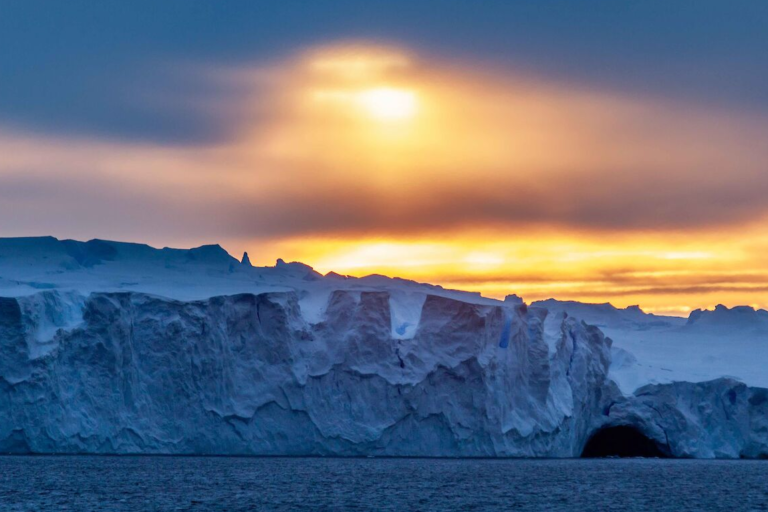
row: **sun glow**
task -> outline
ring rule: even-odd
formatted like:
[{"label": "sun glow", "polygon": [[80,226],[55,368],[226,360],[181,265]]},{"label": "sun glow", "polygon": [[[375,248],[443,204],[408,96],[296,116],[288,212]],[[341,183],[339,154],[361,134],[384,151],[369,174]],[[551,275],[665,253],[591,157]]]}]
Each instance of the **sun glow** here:
[{"label": "sun glow", "polygon": [[385,87],[380,87],[360,92],[356,97],[357,103],[370,115],[374,118],[380,120],[401,120],[411,118],[414,116],[417,110],[417,99],[415,93],[407,90]]},{"label": "sun glow", "polygon": [[[739,196],[753,205],[763,200],[765,148],[759,142],[768,122],[744,117],[733,130],[717,110],[694,108],[678,111],[651,99],[610,95],[518,74],[508,76],[419,59],[416,55],[396,49],[344,46],[312,50],[273,65],[234,75],[235,84],[253,89],[253,101],[236,104],[244,113],[241,133],[220,146],[146,153],[141,157],[143,174],[136,171],[136,148],[124,149],[126,158],[109,158],[89,147],[87,166],[77,158],[67,164],[74,168],[94,168],[120,181],[122,190],[143,191],[148,183],[184,183],[185,194],[171,199],[162,194],[162,205],[198,197],[190,218],[211,207],[211,215],[197,219],[195,234],[205,225],[233,253],[248,251],[256,264],[271,264],[278,258],[302,261],[320,270],[354,275],[385,274],[474,291],[499,298],[514,292],[530,301],[549,297],[626,305],[638,304],[650,311],[683,314],[691,308],[764,302],[768,284],[766,219],[755,218],[755,226],[733,224],[738,208],[718,209],[721,225],[710,229],[696,219],[716,216],[691,198],[708,197],[713,209]],[[30,144],[23,154],[44,169],[62,167],[63,156],[40,153],[39,144]],[[719,169],[728,167],[755,186],[744,190]],[[5,152],[0,138],[0,153],[18,154],[18,142]]]},{"label": "sun glow", "polygon": [[[436,234],[413,238],[319,237],[315,238],[299,237],[261,246],[261,256],[265,264],[289,253],[292,259],[309,262],[320,273],[332,271],[360,277],[372,274],[396,275],[403,278],[440,284],[446,287],[479,292],[486,296],[502,299],[509,293],[521,294],[528,302],[552,297],[589,302],[610,302],[620,307],[639,304],[648,311],[685,316],[693,308],[711,308],[717,303],[738,304],[745,296],[754,298],[751,302],[762,308],[768,306],[763,300],[768,274],[751,262],[749,243],[743,246],[732,240],[720,247],[714,248],[712,235],[699,234],[687,236],[654,234],[629,234],[613,241],[611,250],[606,250],[603,236],[584,233],[568,235],[557,230],[518,231],[512,238],[501,232],[476,227],[447,237]],[[673,243],[679,250],[676,258],[668,258],[668,249]],[[705,246],[710,258],[698,258]],[[563,254],[571,254],[574,258],[563,258]]]}]

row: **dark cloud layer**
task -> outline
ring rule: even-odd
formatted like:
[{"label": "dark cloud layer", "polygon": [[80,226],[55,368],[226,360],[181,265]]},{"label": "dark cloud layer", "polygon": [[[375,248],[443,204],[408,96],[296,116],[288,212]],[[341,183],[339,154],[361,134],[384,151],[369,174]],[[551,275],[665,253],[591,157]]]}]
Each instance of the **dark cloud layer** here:
[{"label": "dark cloud layer", "polygon": [[534,186],[512,175],[505,180],[473,181],[469,175],[465,183],[447,185],[438,183],[396,193],[360,188],[343,191],[334,186],[289,189],[255,201],[232,202],[228,207],[231,216],[226,224],[237,236],[290,236],[330,233],[353,235],[376,233],[407,236],[427,232],[448,232],[456,228],[511,228],[536,225],[595,231],[710,229],[754,221],[768,214],[768,173],[752,180],[726,179],[709,183],[697,181],[694,172],[688,184],[680,185],[675,172],[650,177],[639,171],[594,172],[564,177]]},{"label": "dark cloud layer", "polygon": [[515,2],[495,0],[480,3],[457,0],[335,0],[316,2],[141,0],[67,0],[11,0],[0,5],[0,122],[55,134],[85,134],[178,143],[198,143],[227,137],[228,122],[212,111],[164,106],[156,98],[188,99],[187,106],[203,99],[231,96],[240,92],[172,72],[174,66],[216,63],[242,64],[284,57],[299,48],[342,39],[362,39],[401,43],[424,53],[505,68],[524,69],[569,82],[664,96],[692,97],[768,110],[768,60],[763,56],[768,45],[768,6],[765,2],[700,0],[621,2],[605,0],[574,2],[568,0]]}]

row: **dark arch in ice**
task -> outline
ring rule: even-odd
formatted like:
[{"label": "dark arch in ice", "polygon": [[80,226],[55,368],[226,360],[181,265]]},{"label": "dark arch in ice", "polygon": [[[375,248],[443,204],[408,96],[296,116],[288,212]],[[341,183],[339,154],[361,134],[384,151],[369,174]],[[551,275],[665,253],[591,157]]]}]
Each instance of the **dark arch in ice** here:
[{"label": "dark arch in ice", "polygon": [[660,444],[648,437],[635,427],[627,425],[604,427],[591,436],[584,447],[581,457],[588,458],[611,457],[654,457],[665,458],[670,456],[668,447]]}]

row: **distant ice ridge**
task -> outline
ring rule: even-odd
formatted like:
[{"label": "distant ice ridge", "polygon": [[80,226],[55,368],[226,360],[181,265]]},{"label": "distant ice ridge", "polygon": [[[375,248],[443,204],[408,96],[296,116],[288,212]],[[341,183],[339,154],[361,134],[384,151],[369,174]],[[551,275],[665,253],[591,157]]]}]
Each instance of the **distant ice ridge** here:
[{"label": "distant ice ridge", "polygon": [[[301,455],[578,456],[593,433],[617,425],[632,425],[671,455],[697,457],[762,457],[768,455],[768,391],[716,374],[717,361],[681,361],[667,373],[670,358],[696,352],[686,346],[693,340],[702,358],[737,340],[755,357],[765,313],[742,309],[695,313],[689,320],[647,315],[638,309],[551,301],[527,306],[514,295],[502,302],[469,293],[380,276],[358,279],[332,274],[322,276],[304,264],[279,262],[275,267],[258,268],[232,258],[218,245],[182,251],[103,241],[81,242],[40,239],[0,239],[0,452],[288,454]],[[721,363],[750,377],[748,355]],[[686,375],[694,378],[672,383],[664,374]]]},{"label": "distant ice ridge", "polygon": [[739,380],[751,386],[768,387],[768,373],[764,370],[768,357],[768,312],[745,306],[730,308],[719,306],[713,311],[694,310],[688,319],[645,314],[637,307],[618,309],[609,304],[588,304],[565,301],[548,300],[534,303],[536,307],[545,307],[551,311],[564,312],[597,326],[613,340],[611,377],[626,394],[648,384],[662,384],[685,381],[690,382],[703,382],[723,377]]}]

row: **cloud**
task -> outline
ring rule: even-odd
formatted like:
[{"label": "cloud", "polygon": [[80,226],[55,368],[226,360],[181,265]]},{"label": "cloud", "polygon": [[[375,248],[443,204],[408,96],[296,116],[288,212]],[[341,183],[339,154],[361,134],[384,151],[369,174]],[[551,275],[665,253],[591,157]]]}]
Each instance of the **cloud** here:
[{"label": "cloud", "polygon": [[[661,311],[682,312],[684,307],[708,307],[720,302],[761,304],[766,285],[764,220],[768,212],[767,149],[762,141],[768,122],[759,114],[691,102],[669,101],[545,80],[518,72],[457,64],[398,47],[352,42],[309,49],[286,58],[242,66],[191,67],[183,72],[238,93],[229,98],[207,97],[194,107],[228,120],[227,137],[191,145],[24,132],[6,125],[0,132],[0,231],[7,236],[52,234],[60,237],[125,239],[165,246],[221,242],[236,253],[247,249],[259,264],[281,257],[306,261],[320,269],[358,274],[382,273],[477,290],[497,298],[516,291],[530,300],[551,297],[643,304]],[[398,116],[381,115],[381,106],[393,98],[414,101]]]},{"label": "cloud", "polygon": [[[386,273],[478,289],[498,297],[512,290],[534,297],[614,298],[621,304],[640,302],[668,309],[763,300],[768,202],[766,86],[768,66],[763,56],[765,4],[704,2],[672,8],[643,3],[628,9],[600,0],[586,7],[559,0],[556,8],[498,1],[480,10],[471,2],[420,1],[307,3],[299,10],[284,3],[148,2],[85,4],[32,0],[4,10],[0,28],[0,117],[0,235],[50,234],[78,238],[102,237],[187,246],[220,241],[236,252],[246,249],[262,264],[275,257],[306,260],[324,270]],[[380,115],[382,98],[412,98],[415,104],[393,119]]]},{"label": "cloud", "polygon": [[[219,98],[196,106],[230,118],[232,134],[227,140],[187,146],[25,134],[7,130],[1,133],[0,191],[7,211],[13,197],[26,197],[16,214],[17,230],[53,218],[70,218],[73,225],[99,226],[86,205],[99,211],[106,196],[114,216],[102,229],[128,228],[139,204],[164,221],[156,224],[157,236],[182,232],[189,236],[270,239],[312,235],[351,236],[375,233],[392,237],[492,227],[499,229],[554,227],[572,232],[712,229],[758,221],[768,213],[768,173],[764,172],[768,149],[762,142],[768,123],[762,116],[703,105],[623,95],[615,91],[582,89],[567,83],[551,83],[513,72],[463,67],[395,47],[353,42],[310,49],[283,60],[260,65],[197,69],[209,82],[243,92],[222,103]],[[383,89],[414,99],[413,113],[398,119],[376,117],[355,99]]]},{"label": "cloud", "polygon": [[[768,175],[763,171],[768,152],[761,140],[768,126],[768,118],[704,105],[622,95],[613,91],[578,89],[566,83],[547,83],[520,75],[454,67],[451,62],[423,61],[416,56],[356,45],[319,49],[268,69],[240,70],[237,80],[252,81],[259,92],[252,104],[272,106],[268,114],[261,110],[241,137],[252,163],[254,180],[264,180],[247,195],[233,200],[232,231],[241,236],[290,236],[322,233],[354,235],[364,233],[410,234],[483,226],[516,227],[534,224],[584,230],[704,229],[754,221],[768,213]],[[345,99],[380,86],[399,88],[419,98],[415,117],[392,124],[368,117]]]}]

